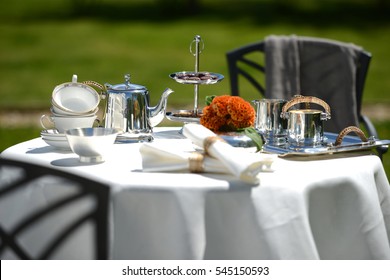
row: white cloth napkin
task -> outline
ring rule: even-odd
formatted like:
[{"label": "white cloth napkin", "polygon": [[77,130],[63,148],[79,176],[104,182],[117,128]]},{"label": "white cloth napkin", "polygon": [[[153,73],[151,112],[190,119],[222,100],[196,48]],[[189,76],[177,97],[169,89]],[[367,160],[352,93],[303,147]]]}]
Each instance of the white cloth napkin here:
[{"label": "white cloth napkin", "polygon": [[202,139],[206,139],[209,136],[217,136],[208,129],[200,125],[186,125],[183,128],[183,133],[188,139],[179,139],[160,140],[149,143],[143,143],[140,147],[140,153],[142,157],[142,169],[146,172],[175,172],[179,171],[188,172],[223,173],[230,174],[247,183],[254,184],[259,184],[258,172],[266,172],[273,171],[271,167],[274,161],[275,155],[270,155],[250,152],[242,148],[235,148],[224,142],[218,141],[212,143],[208,149],[208,153],[200,152],[195,149],[194,144],[203,149],[203,144]]},{"label": "white cloth napkin", "polygon": [[275,156],[256,153],[250,153],[234,147],[223,141],[209,141],[205,140],[217,137],[217,135],[205,127],[199,124],[190,123],[183,126],[183,135],[192,141],[196,145],[206,150],[207,154],[221,162],[230,172],[232,174],[241,180],[248,183],[255,184],[259,183],[258,173],[262,171],[272,171],[271,166]]},{"label": "white cloth napkin", "polygon": [[[140,151],[142,158],[143,171],[150,172],[161,172],[184,171],[200,172],[219,173],[229,173],[228,169],[216,159],[208,156],[203,155],[199,152],[197,152],[193,149],[183,149],[183,144],[164,143],[160,142],[144,143],[140,146]],[[196,170],[193,169],[195,165]]]}]

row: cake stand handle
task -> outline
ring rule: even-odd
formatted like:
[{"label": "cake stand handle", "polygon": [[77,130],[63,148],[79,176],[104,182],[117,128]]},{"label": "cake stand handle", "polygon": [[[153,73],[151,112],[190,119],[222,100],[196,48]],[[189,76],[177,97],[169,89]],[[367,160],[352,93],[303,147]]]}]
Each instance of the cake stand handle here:
[{"label": "cake stand handle", "polygon": [[[196,35],[193,41],[191,42],[190,47],[190,53],[194,55],[195,57],[195,73],[198,73],[199,71],[199,54],[203,51],[204,47],[204,41],[202,40],[200,35]],[[197,114],[198,110],[198,106],[199,88],[199,84],[195,84],[194,87],[194,113]],[[195,44],[195,51],[194,53],[192,47],[194,43]],[[199,48],[199,44],[202,43],[201,49]]]}]

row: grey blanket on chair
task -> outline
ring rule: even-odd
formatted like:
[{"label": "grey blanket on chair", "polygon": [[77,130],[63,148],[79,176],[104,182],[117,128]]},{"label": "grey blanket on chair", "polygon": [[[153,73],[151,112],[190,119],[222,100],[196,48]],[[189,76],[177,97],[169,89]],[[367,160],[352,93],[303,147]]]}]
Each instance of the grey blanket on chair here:
[{"label": "grey blanket on chair", "polygon": [[356,67],[359,56],[363,49],[353,44],[343,43],[331,40],[306,37],[299,37],[294,35],[288,36],[280,36],[272,35],[265,38],[266,98],[281,98],[289,100],[296,94],[319,97],[329,104],[331,111],[331,119],[325,122],[325,131],[334,132],[338,133],[344,128],[351,125],[359,125],[357,113],[357,105],[355,89],[356,87]]}]

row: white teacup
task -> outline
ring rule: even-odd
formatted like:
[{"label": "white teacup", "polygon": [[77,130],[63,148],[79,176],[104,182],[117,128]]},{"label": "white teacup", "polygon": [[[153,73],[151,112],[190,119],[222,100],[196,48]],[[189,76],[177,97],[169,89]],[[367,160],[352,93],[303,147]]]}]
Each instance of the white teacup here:
[{"label": "white teacup", "polygon": [[54,88],[52,95],[52,101],[53,107],[61,114],[65,114],[76,115],[87,114],[94,111],[98,106],[100,101],[100,97],[96,90],[89,86],[85,84],[77,82],[77,75],[73,75],[72,82],[68,83],[64,83],[59,85]]},{"label": "white teacup", "polygon": [[86,128],[93,127],[95,121],[99,122],[96,115],[88,116],[65,116],[67,117],[62,116],[46,115],[42,115],[40,119],[41,126],[46,130],[56,128],[60,133],[64,133],[65,130],[76,128]]},{"label": "white teacup", "polygon": [[98,107],[94,110],[90,112],[81,114],[78,114],[72,113],[62,110],[54,105],[50,108],[50,110],[53,116],[57,116],[62,117],[60,116],[68,117],[72,117],[81,116],[79,117],[90,116],[94,115],[98,112],[99,108]]}]

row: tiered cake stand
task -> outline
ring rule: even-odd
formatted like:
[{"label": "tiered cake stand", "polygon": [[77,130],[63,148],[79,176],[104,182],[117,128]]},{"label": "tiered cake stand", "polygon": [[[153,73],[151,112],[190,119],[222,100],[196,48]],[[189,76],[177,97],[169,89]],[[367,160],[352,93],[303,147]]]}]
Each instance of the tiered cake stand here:
[{"label": "tiered cake stand", "polygon": [[[225,77],[222,75],[217,73],[207,72],[199,72],[199,54],[203,51],[204,47],[204,42],[199,35],[196,35],[190,45],[190,53],[195,56],[195,71],[185,71],[173,73],[168,75],[177,82],[183,84],[190,84],[194,86],[194,106],[193,110],[179,110],[166,113],[166,116],[169,120],[187,123],[199,123],[200,118],[202,113],[202,110],[198,108],[199,85],[209,85],[217,83],[221,81]],[[195,45],[195,52],[193,49],[193,45]]]}]

